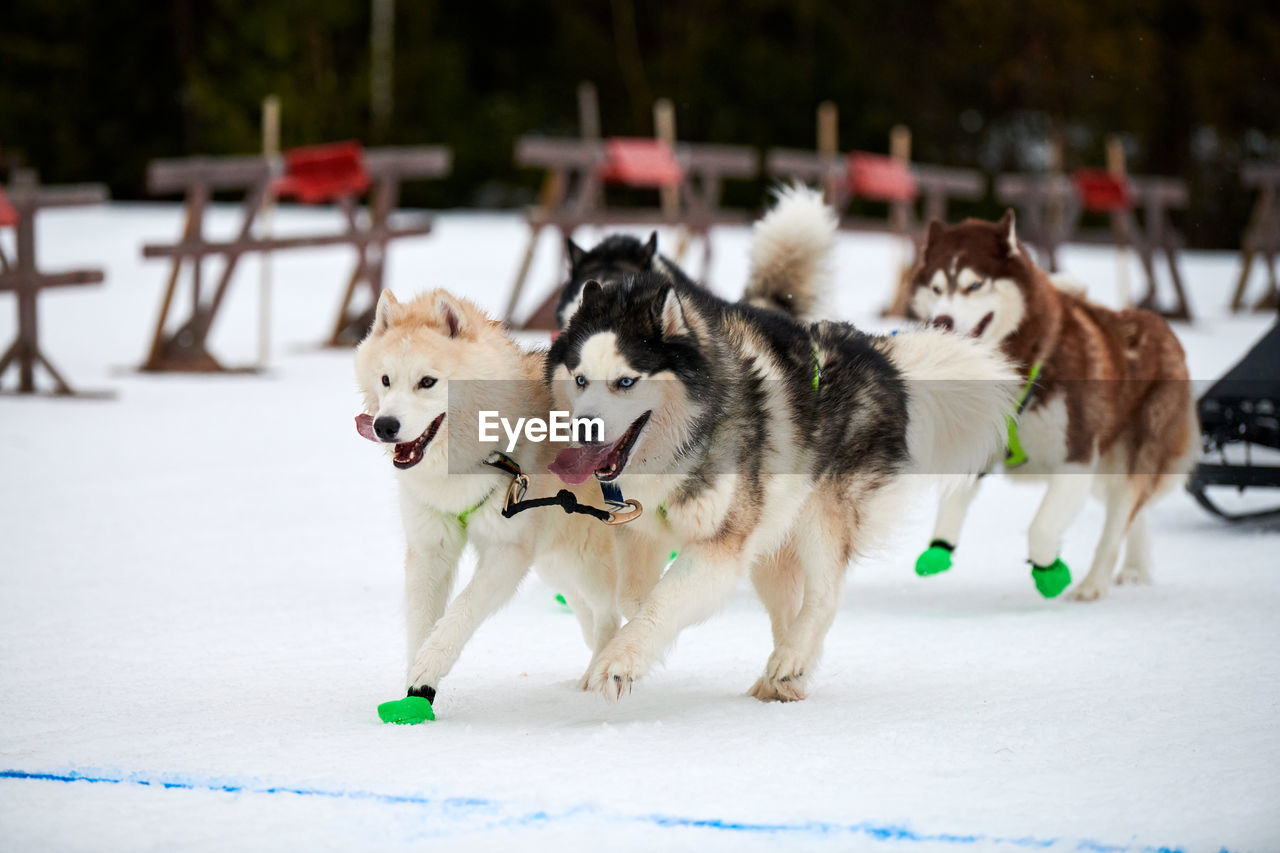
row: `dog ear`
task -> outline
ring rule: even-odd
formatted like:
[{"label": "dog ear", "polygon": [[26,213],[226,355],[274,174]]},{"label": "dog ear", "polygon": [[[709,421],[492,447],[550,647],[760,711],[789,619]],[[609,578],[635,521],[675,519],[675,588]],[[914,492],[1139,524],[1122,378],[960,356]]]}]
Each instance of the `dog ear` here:
[{"label": "dog ear", "polygon": [[384,289],[380,293],[375,310],[375,315],[370,334],[379,334],[386,331],[399,313],[400,304],[390,289]]},{"label": "dog ear", "polygon": [[569,303],[565,305],[559,315],[561,321],[560,324],[562,328],[567,328],[573,318],[584,304],[588,286],[592,289],[592,298],[594,299],[603,291],[599,282],[593,279],[586,282]]},{"label": "dog ear", "polygon": [[692,333],[686,319],[681,301],[675,289],[668,289],[655,318],[664,339]]},{"label": "dog ear", "polygon": [[436,295],[436,307],[442,322],[451,338],[456,338],[467,334],[470,330],[462,307],[452,295],[444,291],[438,291]]},{"label": "dog ear", "polygon": [[581,248],[570,238],[566,236],[565,241],[565,248],[570,264],[570,268],[571,272],[577,269],[585,256],[586,252]]},{"label": "dog ear", "polygon": [[1016,231],[1015,213],[1013,208],[1007,208],[1005,213],[997,224],[999,229],[1005,240],[1007,254],[1010,256],[1019,255],[1019,246]]},{"label": "dog ear", "polygon": [[603,288],[599,281],[591,279],[584,284],[579,297],[579,304],[584,305],[599,298],[603,295]]},{"label": "dog ear", "polygon": [[931,217],[928,223],[924,247],[926,249],[941,239],[943,227],[936,217]]},{"label": "dog ear", "polygon": [[644,245],[642,251],[642,265],[646,266],[650,266],[656,254],[658,237],[656,230],[651,233],[648,240]]}]

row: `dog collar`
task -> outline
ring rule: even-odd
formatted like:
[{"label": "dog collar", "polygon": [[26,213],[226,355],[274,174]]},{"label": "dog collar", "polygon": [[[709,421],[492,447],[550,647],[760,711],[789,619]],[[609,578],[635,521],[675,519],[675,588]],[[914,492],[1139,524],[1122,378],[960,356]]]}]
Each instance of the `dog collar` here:
[{"label": "dog collar", "polygon": [[1034,399],[1037,379],[1041,371],[1042,361],[1037,360],[1031,367],[1020,394],[1016,411],[1013,415],[1006,416],[1007,432],[1007,451],[1004,463],[1007,468],[1014,468],[1026,463],[1029,459],[1021,444],[1018,429],[1018,418],[1026,409]]}]

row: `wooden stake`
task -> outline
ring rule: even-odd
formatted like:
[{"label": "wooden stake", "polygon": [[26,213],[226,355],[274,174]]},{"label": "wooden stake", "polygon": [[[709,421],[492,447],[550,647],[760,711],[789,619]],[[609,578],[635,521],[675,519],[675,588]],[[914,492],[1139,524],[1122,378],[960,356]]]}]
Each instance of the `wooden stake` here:
[{"label": "wooden stake", "polygon": [[[1130,278],[1130,265],[1128,249],[1124,244],[1118,244],[1116,253],[1117,299],[1120,308],[1127,308],[1133,305]],[[1127,178],[1125,154],[1121,138],[1114,133],[1106,137],[1106,168],[1111,175],[1122,181]],[[1137,235],[1126,235],[1127,240]]]},{"label": "wooden stake", "polygon": [[[270,357],[272,267],[272,254],[268,251],[263,253],[260,262],[259,302],[258,357],[259,366],[264,369]],[[275,161],[280,155],[280,119],[281,105],[279,97],[273,94],[265,97],[262,103],[262,146],[264,156],[269,160]],[[272,233],[272,217],[274,209],[274,198],[267,194],[260,215],[260,234],[269,238]]]},{"label": "wooden stake", "polygon": [[[891,127],[890,134],[889,148],[891,158],[899,162],[908,169],[911,157],[912,137],[910,129],[906,125],[898,124]],[[894,202],[891,206],[892,225],[894,230],[906,236],[908,230],[910,207],[910,202]]]},{"label": "wooden stake", "polygon": [[[658,140],[665,143],[674,152],[676,133],[674,105],[669,98],[660,98],[655,102],[653,107],[655,135]],[[664,218],[673,222],[679,217],[679,188],[674,186],[665,186],[660,188],[660,203]]]},{"label": "wooden stake", "polygon": [[[891,268],[895,270],[894,295],[886,314],[890,316],[906,316],[911,294],[909,278],[914,251],[909,227],[911,202],[893,202],[890,206],[890,223],[892,231],[900,237],[896,242],[894,262]],[[911,159],[912,137],[911,131],[906,125],[896,124],[890,129],[889,148],[890,157],[908,167]]]},{"label": "wooden stake", "polygon": [[836,157],[839,151],[838,138],[838,106],[830,100],[819,103],[817,110],[817,146],[818,152],[823,158],[832,159]]},{"label": "wooden stake", "polygon": [[1056,250],[1058,236],[1062,233],[1065,214],[1063,200],[1055,188],[1056,176],[1061,175],[1064,169],[1065,153],[1064,139],[1061,130],[1052,130],[1048,142],[1048,154],[1047,171],[1051,178],[1047,185],[1048,197],[1045,201],[1043,227],[1045,232],[1043,236],[1047,250],[1047,261],[1051,271],[1056,272],[1058,268]]},{"label": "wooden stake", "polygon": [[[829,166],[839,155],[838,126],[838,106],[831,100],[820,102],[817,109],[817,151],[825,166]],[[836,189],[833,185],[834,178],[833,174],[834,170],[827,168],[823,181],[824,200],[830,204],[835,200]]]},{"label": "wooden stake", "polygon": [[890,156],[904,163],[909,163],[911,158],[912,136],[910,129],[906,125],[898,124],[892,127],[890,131]]}]

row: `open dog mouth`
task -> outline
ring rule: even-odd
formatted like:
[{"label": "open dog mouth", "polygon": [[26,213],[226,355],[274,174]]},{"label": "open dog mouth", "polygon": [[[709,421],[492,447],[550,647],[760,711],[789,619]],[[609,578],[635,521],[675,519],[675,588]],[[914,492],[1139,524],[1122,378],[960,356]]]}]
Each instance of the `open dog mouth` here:
[{"label": "open dog mouth", "polygon": [[567,484],[578,485],[586,481],[593,475],[602,482],[609,482],[621,475],[629,460],[629,455],[651,415],[651,411],[647,411],[633,422],[619,438],[609,444],[585,445],[564,449],[558,453],[555,460],[548,466],[548,470],[558,476]]},{"label": "open dog mouth", "polygon": [[994,317],[994,312],[988,312],[973,329],[970,334],[971,337],[980,338]]},{"label": "open dog mouth", "polygon": [[[417,439],[407,442],[396,443],[394,448],[393,463],[397,468],[402,470],[411,468],[423,459],[426,448],[435,437],[447,413],[442,412]],[[356,417],[357,430],[360,435],[371,441],[380,442],[373,429],[373,416],[366,414],[361,414]]]}]

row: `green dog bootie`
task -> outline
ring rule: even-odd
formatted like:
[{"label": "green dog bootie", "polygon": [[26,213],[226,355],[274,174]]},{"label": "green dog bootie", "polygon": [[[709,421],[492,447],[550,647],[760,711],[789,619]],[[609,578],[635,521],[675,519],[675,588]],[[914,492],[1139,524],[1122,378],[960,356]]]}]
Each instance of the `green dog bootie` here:
[{"label": "green dog bootie", "polygon": [[421,695],[409,695],[404,698],[378,704],[378,715],[384,723],[411,725],[436,720],[430,699]]},{"label": "green dog bootie", "polygon": [[925,577],[941,573],[951,568],[954,546],[942,540],[934,540],[916,561],[915,570],[918,576]]},{"label": "green dog bootie", "polygon": [[1050,566],[1044,566],[1032,565],[1032,577],[1036,587],[1042,596],[1048,599],[1054,598],[1064,591],[1071,583],[1071,577],[1069,567],[1058,557]]}]

